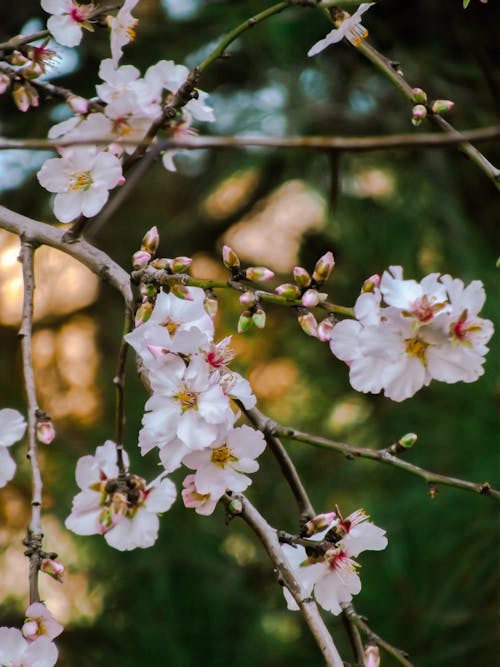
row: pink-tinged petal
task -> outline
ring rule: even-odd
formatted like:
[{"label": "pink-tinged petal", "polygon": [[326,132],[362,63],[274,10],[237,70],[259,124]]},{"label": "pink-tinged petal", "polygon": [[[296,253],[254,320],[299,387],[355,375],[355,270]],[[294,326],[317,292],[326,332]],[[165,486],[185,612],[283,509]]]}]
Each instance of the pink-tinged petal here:
[{"label": "pink-tinged petal", "polygon": [[167,511],[171,507],[175,500],[177,495],[175,484],[170,479],[163,479],[158,486],[151,490],[146,501],[145,506],[147,511],[159,513]]},{"label": "pink-tinged petal", "polygon": [[56,646],[46,637],[40,637],[30,644],[23,655],[23,667],[54,667],[58,658],[58,651]]},{"label": "pink-tinged petal", "polygon": [[13,665],[22,664],[21,661],[28,645],[27,641],[23,638],[21,631],[16,628],[0,627],[0,665]]},{"label": "pink-tinged petal", "polygon": [[77,462],[75,477],[78,485],[82,490],[86,490],[92,485],[99,481],[100,477],[100,470],[99,465],[95,457],[90,455],[87,455],[80,458]]},{"label": "pink-tinged petal", "polygon": [[57,194],[54,200],[54,214],[59,221],[64,223],[68,223],[78,217],[82,212],[84,201],[84,197],[85,193],[82,191],[70,191]]},{"label": "pink-tinged petal", "polygon": [[92,175],[95,187],[103,187],[109,190],[115,187],[122,177],[122,166],[120,160],[115,156],[107,152],[102,152],[97,155],[92,171]]},{"label": "pink-tinged petal", "polygon": [[196,413],[192,410],[187,410],[180,418],[177,428],[177,435],[179,439],[192,449],[199,449],[212,445],[218,433],[217,426],[209,424]]},{"label": "pink-tinged petal", "polygon": [[67,192],[69,188],[69,181],[70,175],[73,170],[68,161],[62,158],[51,158],[46,161],[38,172],[37,177],[41,185],[50,192],[58,193]]},{"label": "pink-tinged petal", "polygon": [[362,329],[361,324],[355,320],[343,320],[335,325],[330,340],[330,348],[333,354],[339,359],[346,362],[350,362],[360,355],[358,340],[359,335]]},{"label": "pink-tinged petal", "polygon": [[0,410],[0,447],[7,447],[21,440],[25,432],[27,424],[22,414],[16,410],[9,408]]},{"label": "pink-tinged petal", "polygon": [[100,507],[92,511],[82,514],[73,513],[69,515],[65,521],[66,528],[79,535],[83,535],[85,536],[99,533],[99,517],[103,508]]},{"label": "pink-tinged petal", "polygon": [[72,47],[79,45],[82,38],[82,26],[71,19],[70,15],[53,15],[48,19],[47,26],[48,29],[56,41],[63,46]]},{"label": "pink-tinged petal", "polygon": [[33,602],[27,609],[25,613],[25,618],[34,619],[37,623],[43,635],[47,637],[47,639],[51,640],[58,636],[63,632],[64,628],[61,624],[56,621],[46,606],[41,602]]},{"label": "pink-tinged petal", "polygon": [[0,447],[0,488],[4,486],[14,477],[16,469],[16,464],[14,460],[11,456],[7,448],[3,447]]},{"label": "pink-tinged petal", "polygon": [[196,451],[191,451],[182,459],[182,463],[189,468],[195,470],[205,465],[209,465],[212,452],[212,450],[203,449]]},{"label": "pink-tinged petal", "polygon": [[70,12],[73,6],[72,0],[41,0],[41,6],[44,11],[48,13],[57,15]]},{"label": "pink-tinged petal", "polygon": [[[227,437],[227,442],[231,449],[240,460],[245,458],[252,459],[257,458],[264,451],[266,444],[263,434],[247,425],[243,425],[232,430]],[[249,469],[244,472],[251,472]]]},{"label": "pink-tinged petal", "polygon": [[233,464],[233,468],[239,473],[252,473],[256,472],[259,468],[259,464],[255,460],[242,458]]},{"label": "pink-tinged petal", "polygon": [[310,58],[311,57],[316,55],[331,45],[340,42],[344,38],[345,34],[345,30],[335,28],[328,33],[324,38],[320,40],[311,47],[307,54]]},{"label": "pink-tinged petal", "polygon": [[412,396],[425,385],[429,384],[431,377],[428,373],[423,363],[418,358],[408,358],[406,361],[403,357],[399,362],[394,364],[387,372],[384,392],[387,397],[397,402],[400,402]]}]

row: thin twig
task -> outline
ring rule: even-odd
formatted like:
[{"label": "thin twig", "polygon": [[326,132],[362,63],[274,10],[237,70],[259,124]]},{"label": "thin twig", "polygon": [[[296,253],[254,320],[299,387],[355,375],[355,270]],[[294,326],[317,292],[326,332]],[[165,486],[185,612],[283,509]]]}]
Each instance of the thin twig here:
[{"label": "thin twig", "polygon": [[415,667],[407,658],[405,653],[387,642],[375,633],[373,631],[367,624],[363,618],[356,613],[352,605],[347,604],[342,606],[346,615],[356,627],[360,629],[368,638],[370,642],[378,645],[395,658],[399,663],[405,667]]},{"label": "thin twig", "polygon": [[36,396],[32,357],[32,336],[33,308],[35,284],[33,261],[34,251],[39,244],[23,234],[21,238],[21,253],[19,258],[22,263],[23,283],[23,297],[22,320],[19,332],[21,343],[23,372],[28,411],[28,437],[29,447],[27,455],[31,467],[32,481],[31,518],[25,543],[28,548],[26,554],[29,558],[29,596],[30,604],[40,600],[38,585],[38,574],[41,562],[41,550],[43,537],[41,519],[42,493],[43,486],[39,463],[36,431],[39,409]]},{"label": "thin twig", "polygon": [[125,468],[123,452],[123,436],[125,423],[124,400],[124,389],[127,354],[129,347],[123,337],[130,331],[132,324],[131,310],[127,307],[125,310],[122,336],[119,350],[116,374],[113,380],[116,390],[115,438],[115,442],[117,453],[117,463],[120,475],[125,475]]},{"label": "thin twig", "polygon": [[[241,510],[238,514],[249,526],[260,540],[274,565],[280,582],[287,587],[300,609],[310,630],[316,641],[329,667],[343,667],[343,663],[331,636],[322,619],[316,604],[312,598],[303,598],[300,585],[290,570],[283,554],[276,530],[270,526],[264,518],[246,497],[238,495],[237,499],[241,501]],[[230,503],[234,500],[234,496],[225,496],[224,502],[230,512]]]}]

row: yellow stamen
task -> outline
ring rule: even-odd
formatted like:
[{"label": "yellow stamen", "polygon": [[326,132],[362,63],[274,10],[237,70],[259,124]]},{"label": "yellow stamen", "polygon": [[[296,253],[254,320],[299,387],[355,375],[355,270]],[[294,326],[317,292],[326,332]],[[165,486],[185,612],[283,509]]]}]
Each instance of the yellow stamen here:
[{"label": "yellow stamen", "polygon": [[426,364],[425,351],[428,346],[426,342],[417,337],[405,340],[406,346],[406,353],[410,356],[414,356],[418,358],[425,367]]},{"label": "yellow stamen", "polygon": [[179,394],[175,397],[180,401],[181,405],[183,411],[196,407],[197,397],[197,393],[190,391],[185,386],[184,391],[179,392]]},{"label": "yellow stamen", "polygon": [[76,172],[71,175],[70,180],[70,186],[71,190],[78,190],[82,189],[86,191],[90,188],[93,182],[90,170],[85,172]]},{"label": "yellow stamen", "polygon": [[211,462],[221,467],[225,467],[226,464],[239,460],[234,456],[232,452],[227,445],[222,445],[221,447],[217,448],[212,451]]}]

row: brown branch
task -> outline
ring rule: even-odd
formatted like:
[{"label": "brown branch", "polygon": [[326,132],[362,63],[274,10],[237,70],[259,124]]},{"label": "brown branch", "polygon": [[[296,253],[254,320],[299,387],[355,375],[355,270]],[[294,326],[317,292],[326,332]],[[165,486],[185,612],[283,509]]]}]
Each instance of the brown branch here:
[{"label": "brown branch", "polygon": [[250,147],[321,150],[328,149],[353,152],[421,148],[439,148],[457,145],[466,141],[485,142],[500,138],[500,126],[496,125],[462,132],[451,133],[444,135],[438,133],[402,134],[382,136],[348,137],[315,136],[268,137],[255,135],[237,136],[233,137],[201,136],[184,139],[166,139],[156,144],[153,140],[121,140],[117,141],[116,137],[74,140],[56,139],[12,139],[0,137],[0,150],[13,149],[46,150],[59,147],[87,145],[98,145],[105,146],[114,142],[125,146],[158,147],[158,152],[170,149],[184,149],[188,150],[211,149],[220,150],[243,149]]},{"label": "brown branch", "polygon": [[125,423],[124,400],[124,394],[125,374],[127,355],[129,346],[123,337],[131,330],[133,321],[130,309],[127,306],[125,309],[123,331],[119,350],[116,374],[113,380],[116,390],[115,438],[115,442],[117,453],[117,463],[120,475],[125,475],[125,467],[123,451],[123,435]]},{"label": "brown branch", "polygon": [[300,585],[291,572],[285,559],[279,541],[277,531],[269,525],[264,518],[245,496],[237,496],[226,496],[223,500],[230,513],[230,503],[236,498],[242,503],[241,511],[234,516],[240,516],[254,532],[261,542],[274,565],[280,582],[287,587],[300,609],[310,630],[316,641],[329,667],[343,667],[343,663],[339,655],[332,638],[326,627],[315,602],[312,598],[304,598],[301,591]]},{"label": "brown branch", "polygon": [[390,453],[389,448],[377,450],[355,446],[299,431],[295,429],[281,426],[270,421],[270,432],[275,435],[288,438],[315,446],[340,452],[350,459],[359,458],[366,458],[398,468],[423,479],[430,485],[446,485],[470,491],[500,500],[500,492],[492,488],[488,482],[476,483],[444,475],[427,470],[406,461]]},{"label": "brown branch", "polygon": [[0,205],[0,227],[21,236],[25,236],[40,244],[51,246],[73,257],[86,266],[101,279],[108,283],[120,293],[125,301],[126,307],[132,310],[134,305],[134,298],[130,282],[130,277],[128,273],[105,253],[84,240],[79,240],[69,244],[64,242],[63,238],[64,234],[63,230],[29,218]]},{"label": "brown branch", "polygon": [[21,253],[19,259],[22,263],[23,283],[23,296],[22,319],[19,335],[21,342],[23,373],[28,409],[28,439],[29,447],[27,455],[31,468],[32,482],[31,518],[27,536],[24,542],[27,547],[26,555],[29,559],[29,598],[30,604],[40,600],[38,585],[38,574],[41,563],[42,534],[41,513],[43,484],[39,464],[36,431],[39,412],[35,389],[35,384],[32,359],[32,336],[33,308],[35,284],[33,261],[34,251],[38,245],[36,241],[24,234],[21,238]]}]

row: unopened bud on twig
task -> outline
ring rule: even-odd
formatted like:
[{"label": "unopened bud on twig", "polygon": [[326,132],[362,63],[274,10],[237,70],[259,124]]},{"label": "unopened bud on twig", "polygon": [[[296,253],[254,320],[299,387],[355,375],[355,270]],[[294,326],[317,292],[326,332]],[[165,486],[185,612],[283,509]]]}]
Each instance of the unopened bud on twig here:
[{"label": "unopened bud on twig", "polygon": [[312,277],[316,282],[320,284],[326,282],[330,277],[334,267],[335,263],[334,258],[332,252],[328,251],[316,263]]},{"label": "unopened bud on twig", "polygon": [[216,314],[218,310],[218,302],[217,298],[215,294],[212,290],[208,290],[205,292],[204,303],[204,308],[208,315],[213,318]]},{"label": "unopened bud on twig", "polygon": [[398,444],[402,447],[406,449],[410,449],[414,445],[418,438],[418,436],[414,433],[408,433],[404,435],[398,440]]},{"label": "unopened bud on twig", "polygon": [[426,104],[427,100],[427,95],[426,93],[423,89],[416,87],[412,89],[413,97],[413,101],[417,104]]},{"label": "unopened bud on twig", "polygon": [[62,576],[64,572],[64,565],[59,561],[55,559],[50,558],[46,558],[42,560],[40,568],[41,571],[47,574],[56,580],[62,583]]},{"label": "unopened bud on twig", "polygon": [[224,245],[222,249],[222,257],[224,265],[231,270],[240,268],[240,261],[238,256],[228,245]]},{"label": "unopened bud on twig", "polygon": [[427,110],[425,106],[421,104],[418,104],[413,107],[412,112],[412,125],[416,126],[420,125],[422,121],[426,118],[427,114]]},{"label": "unopened bud on twig", "polygon": [[3,94],[8,88],[11,82],[11,81],[10,77],[4,74],[0,74],[0,94]]},{"label": "unopened bud on twig", "polygon": [[49,419],[37,422],[36,430],[36,434],[38,441],[44,444],[51,444],[54,439],[56,434],[55,429],[51,420]]},{"label": "unopened bud on twig", "polygon": [[252,318],[252,314],[248,310],[244,310],[241,314],[238,321],[237,329],[238,333],[245,333],[251,327],[253,322]]},{"label": "unopened bud on twig", "polygon": [[365,648],[364,655],[364,667],[380,667],[380,657],[379,650],[378,646],[373,645],[369,645]]},{"label": "unopened bud on twig", "polygon": [[242,502],[238,499],[233,499],[235,500],[231,500],[228,506],[229,511],[234,515],[241,514],[242,510],[243,510],[243,506]]},{"label": "unopened bud on twig", "polygon": [[280,296],[282,296],[287,299],[298,299],[300,296],[300,290],[297,285],[289,283],[285,283],[276,287],[275,292]]},{"label": "unopened bud on twig", "polygon": [[157,258],[151,261],[151,267],[156,269],[159,270],[165,270],[170,268],[170,260],[166,258]]},{"label": "unopened bud on twig", "polygon": [[309,273],[306,269],[302,267],[296,266],[293,270],[293,274],[295,283],[300,287],[308,287],[311,283],[311,277]]},{"label": "unopened bud on twig", "polygon": [[309,537],[313,535],[326,529],[332,522],[336,517],[336,512],[330,512],[328,513],[323,513],[316,516],[304,524],[303,529],[302,527],[301,535],[305,537]]},{"label": "unopened bud on twig", "polygon": [[256,302],[256,297],[254,292],[250,290],[243,292],[239,298],[240,303],[245,306],[250,307],[254,306]]},{"label": "unopened bud on twig", "polygon": [[148,264],[151,259],[151,254],[143,250],[139,250],[133,254],[132,258],[132,262],[133,268],[137,270],[145,268]]},{"label": "unopened bud on twig", "polygon": [[140,306],[136,312],[135,319],[135,327],[137,327],[149,320],[153,310],[153,305],[150,301],[146,301]]},{"label": "unopened bud on twig", "polygon": [[190,267],[192,263],[192,259],[188,257],[180,256],[172,259],[171,264],[171,270],[175,273],[181,273],[185,271]]},{"label": "unopened bud on twig", "polygon": [[308,289],[303,293],[301,300],[303,305],[308,308],[315,307],[320,301],[320,295],[316,289]]},{"label": "unopened bud on twig", "polygon": [[322,342],[326,342],[330,341],[334,327],[334,322],[328,317],[319,323],[318,328],[318,337]]},{"label": "unopened bud on twig", "polygon": [[246,279],[257,282],[263,282],[273,277],[274,273],[269,269],[265,267],[250,267],[245,270],[245,275]]},{"label": "unopened bud on twig", "polygon": [[87,114],[89,110],[89,102],[84,98],[77,96],[69,96],[66,100],[66,102],[70,108],[74,113],[81,114]]},{"label": "unopened bud on twig", "polygon": [[39,99],[38,94],[35,88],[27,82],[23,84],[15,83],[12,94],[14,102],[20,111],[25,112],[29,109],[30,106],[35,107],[39,107]]},{"label": "unopened bud on twig", "polygon": [[446,113],[454,107],[455,103],[450,100],[435,100],[432,104],[431,109],[433,113],[437,114],[441,114]]},{"label": "unopened bud on twig", "polygon": [[265,311],[259,308],[252,315],[252,320],[256,327],[261,329],[265,327],[266,320],[266,316]]},{"label": "unopened bud on twig", "polygon": [[179,283],[171,284],[171,293],[175,296],[181,299],[189,301],[193,301],[193,297],[189,291],[188,287]]},{"label": "unopened bud on twig", "polygon": [[372,293],[376,290],[374,289],[379,287],[381,279],[378,274],[374,274],[366,279],[363,284],[361,290],[362,294],[367,292]]},{"label": "unopened bud on twig", "polygon": [[300,326],[305,333],[310,336],[318,337],[318,324],[316,319],[311,312],[307,312],[299,315],[298,320]]},{"label": "unopened bud on twig", "polygon": [[141,243],[141,249],[153,255],[155,254],[158,248],[160,238],[159,237],[159,233],[157,227],[153,226],[144,236]]}]

